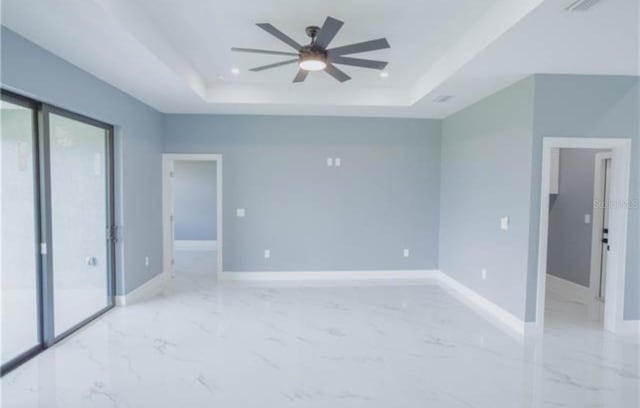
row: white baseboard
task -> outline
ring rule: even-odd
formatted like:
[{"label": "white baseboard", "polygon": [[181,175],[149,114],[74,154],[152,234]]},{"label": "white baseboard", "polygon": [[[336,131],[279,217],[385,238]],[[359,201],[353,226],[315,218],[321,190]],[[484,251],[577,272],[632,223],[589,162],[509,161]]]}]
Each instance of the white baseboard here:
[{"label": "white baseboard", "polygon": [[440,273],[438,270],[383,270],[375,271],[353,270],[346,270],[344,271],[290,271],[286,272],[280,271],[248,272],[223,272],[218,274],[218,279],[226,281],[332,281],[365,280],[409,280],[432,279],[437,278]]},{"label": "white baseboard", "polygon": [[223,272],[218,274],[218,279],[224,281],[247,282],[272,282],[276,281],[285,282],[310,283],[314,282],[369,281],[401,282],[414,281],[430,282],[450,291],[454,296],[491,321],[497,323],[502,328],[506,328],[516,335],[523,336],[525,332],[525,322],[479,294],[438,270],[381,270],[379,271],[296,271],[286,272],[276,271],[254,272]]},{"label": "white baseboard", "polygon": [[635,342],[640,343],[640,320],[624,320],[621,322],[619,322],[616,328],[616,333],[619,334],[631,336],[635,341]]},{"label": "white baseboard", "polygon": [[449,289],[460,300],[490,320],[499,324],[513,331],[520,336],[524,336],[525,332],[525,322],[514,315],[451,277],[441,272],[439,281],[445,289]]},{"label": "white baseboard", "polygon": [[594,296],[591,289],[556,276],[547,273],[546,280],[546,289],[550,292],[555,293],[566,299],[576,301],[587,304],[594,300]]},{"label": "white baseboard", "polygon": [[205,251],[211,251],[217,249],[217,240],[174,240],[174,249],[179,250]]},{"label": "white baseboard", "polygon": [[124,295],[115,296],[115,300],[116,306],[126,306],[146,300],[156,295],[161,292],[167,282],[170,278],[170,274],[167,272],[162,272],[130,292]]}]

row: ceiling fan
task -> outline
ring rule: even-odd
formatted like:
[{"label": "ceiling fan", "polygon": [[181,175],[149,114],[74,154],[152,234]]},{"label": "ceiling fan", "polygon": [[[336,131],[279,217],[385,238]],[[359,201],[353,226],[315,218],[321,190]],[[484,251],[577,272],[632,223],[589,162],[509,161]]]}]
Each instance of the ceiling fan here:
[{"label": "ceiling fan", "polygon": [[291,64],[298,63],[299,70],[293,81],[294,83],[303,82],[310,71],[318,71],[323,70],[340,82],[344,82],[352,78],[333,64],[339,64],[381,70],[386,67],[387,62],[375,60],[347,57],[345,55],[390,48],[388,41],[384,38],[346,45],[329,49],[327,48],[344,23],[332,17],[327,17],[322,27],[310,26],[306,28],[306,34],[311,38],[311,42],[307,45],[300,44],[269,23],[259,23],[258,26],[296,50],[296,53],[258,49],[232,47],[232,51],[276,55],[295,56],[295,58],[250,69],[250,71],[256,72]]}]

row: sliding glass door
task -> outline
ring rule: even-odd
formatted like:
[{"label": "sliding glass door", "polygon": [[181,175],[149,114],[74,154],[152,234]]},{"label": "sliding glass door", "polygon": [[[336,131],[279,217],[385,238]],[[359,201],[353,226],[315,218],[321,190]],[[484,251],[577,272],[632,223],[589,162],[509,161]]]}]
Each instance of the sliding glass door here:
[{"label": "sliding glass door", "polygon": [[111,266],[110,205],[110,158],[109,151],[111,131],[109,127],[72,114],[47,107],[45,111],[48,134],[48,173],[50,189],[50,263],[52,274],[54,333],[56,338],[112,305],[111,280],[109,270]]},{"label": "sliding glass door", "polygon": [[110,125],[7,92],[2,91],[1,110],[0,168],[1,174],[0,252],[1,328],[0,345],[2,374],[74,331],[113,306],[114,276],[113,129]]},{"label": "sliding glass door", "polygon": [[1,302],[0,306],[1,330],[1,357],[3,367],[40,346],[41,342],[40,332],[39,259],[39,240],[37,202],[38,193],[36,160],[37,154],[36,115],[35,105],[17,98],[3,98],[0,104],[0,137],[1,163],[0,167],[2,187],[0,191],[1,210],[0,215],[0,280]]}]

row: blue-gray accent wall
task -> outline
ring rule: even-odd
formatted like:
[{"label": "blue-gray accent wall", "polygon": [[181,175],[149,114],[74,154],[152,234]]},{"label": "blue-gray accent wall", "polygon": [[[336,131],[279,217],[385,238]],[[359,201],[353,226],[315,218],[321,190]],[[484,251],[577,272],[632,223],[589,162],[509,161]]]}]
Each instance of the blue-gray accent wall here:
[{"label": "blue-gray accent wall", "polygon": [[[531,149],[533,134],[533,113],[534,79],[528,78],[469,107],[445,119],[443,128],[441,162],[440,267],[442,271],[519,318],[524,318],[525,303],[530,207]],[[500,218],[509,216],[510,224],[508,231],[500,230]],[[486,269],[487,280],[482,279],[482,269]]]},{"label": "blue-gray accent wall", "polygon": [[[223,155],[223,181],[224,271],[390,270],[409,269],[438,269],[440,152],[440,122],[435,120],[315,117],[183,115],[166,115],[165,120],[165,153],[218,153]],[[341,167],[327,167],[326,158],[340,158]],[[236,217],[236,208],[246,208],[246,217]],[[264,249],[271,249],[271,258],[264,259]],[[403,248],[410,249],[410,257],[403,257]]]},{"label": "blue-gray accent wall", "polygon": [[[116,252],[118,265],[116,294],[126,294],[162,271],[162,208],[161,161],[163,125],[162,114],[119,90],[45,50],[8,29],[2,26],[1,39],[1,79],[2,87],[36,99],[115,125],[117,189],[116,194],[116,212],[121,230]],[[145,268],[144,256],[149,256],[150,264]]]},{"label": "blue-gray accent wall", "polygon": [[213,161],[183,160],[176,160],[174,164],[173,189],[174,207],[174,239],[179,240],[216,240],[217,232],[217,185],[217,163]]}]

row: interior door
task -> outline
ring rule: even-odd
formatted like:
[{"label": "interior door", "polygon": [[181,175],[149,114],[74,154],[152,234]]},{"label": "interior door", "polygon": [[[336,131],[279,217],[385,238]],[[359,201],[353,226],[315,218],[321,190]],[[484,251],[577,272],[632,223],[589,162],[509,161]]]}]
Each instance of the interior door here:
[{"label": "interior door", "polygon": [[53,313],[53,336],[59,338],[113,305],[113,277],[112,212],[113,206],[111,178],[112,131],[110,127],[65,111],[48,107],[44,109],[46,117],[50,196],[50,218],[49,276],[52,296],[51,305]]},{"label": "interior door", "polygon": [[611,164],[611,159],[606,159],[604,162],[604,197],[603,204],[604,202],[602,225],[603,225],[602,240],[602,252],[600,268],[600,273],[598,291],[598,298],[604,301],[605,299],[606,278],[607,262],[607,258],[611,243],[609,241],[609,206],[610,186]]}]

